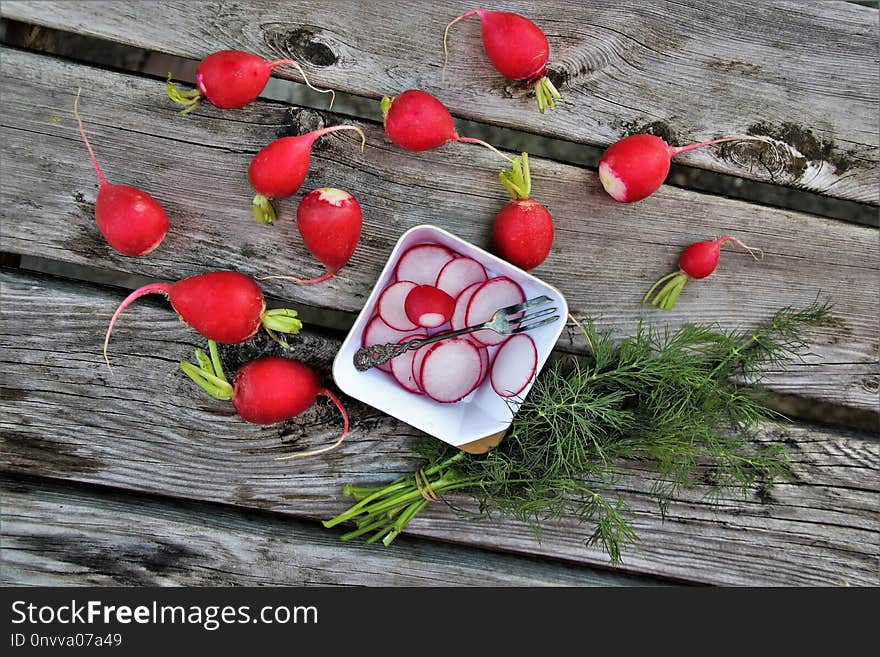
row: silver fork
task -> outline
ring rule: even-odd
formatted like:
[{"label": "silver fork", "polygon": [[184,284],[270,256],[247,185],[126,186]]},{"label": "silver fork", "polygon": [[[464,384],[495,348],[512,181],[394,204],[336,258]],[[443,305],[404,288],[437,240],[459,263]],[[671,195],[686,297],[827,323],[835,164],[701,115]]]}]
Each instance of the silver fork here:
[{"label": "silver fork", "polygon": [[547,308],[528,313],[526,311],[542,307],[553,301],[550,297],[544,295],[497,310],[487,322],[457,330],[434,335],[427,338],[418,338],[397,344],[386,344],[360,348],[354,355],[354,366],[359,371],[365,371],[373,367],[384,363],[412,349],[417,349],[434,342],[464,335],[480,330],[489,329],[501,335],[512,335],[531,330],[558,320],[561,316],[553,314],[557,312],[557,307]]}]

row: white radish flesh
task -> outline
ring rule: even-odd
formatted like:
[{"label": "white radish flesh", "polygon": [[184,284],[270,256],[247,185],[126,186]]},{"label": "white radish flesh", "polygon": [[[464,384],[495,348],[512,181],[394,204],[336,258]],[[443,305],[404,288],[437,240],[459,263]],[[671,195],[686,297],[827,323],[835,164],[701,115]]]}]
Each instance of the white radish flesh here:
[{"label": "white radish flesh", "polygon": [[412,247],[401,256],[396,267],[396,281],[411,281],[419,285],[434,285],[441,270],[454,256],[452,252],[445,247],[434,244],[423,244]]},{"label": "white radish flesh", "polygon": [[469,394],[478,384],[481,374],[481,359],[478,350],[471,341],[460,337],[442,341],[432,346],[422,361],[420,378],[422,390],[433,400],[444,403],[450,403],[458,401]]},{"label": "white radish flesh", "polygon": [[[422,395],[422,391],[416,383],[413,374],[413,360],[418,350],[409,350],[390,361],[391,372],[394,377],[401,386],[410,392]],[[401,343],[415,338],[425,338],[428,334],[422,334],[402,339]]]},{"label": "white radish flesh", "polygon": [[511,337],[500,347],[495,355],[490,374],[491,384],[496,393],[503,397],[512,397],[521,393],[534,378],[537,367],[537,350],[534,342],[531,337],[525,334],[520,334]]},{"label": "white radish flesh", "polygon": [[474,387],[474,391],[481,386],[488,376],[490,371],[490,356],[487,348],[474,340],[470,340],[478,350],[481,361],[481,374],[479,379]]},{"label": "white radish flesh", "polygon": [[451,321],[451,326],[452,330],[459,330],[466,327],[465,321],[468,304],[472,296],[483,283],[475,283],[467,288],[458,295],[455,307]]},{"label": "white radish flesh", "polygon": [[380,296],[377,306],[379,315],[386,324],[394,329],[402,331],[410,331],[418,329],[417,325],[410,321],[405,312],[405,300],[410,291],[418,285],[410,281],[400,281],[387,287]]},{"label": "white radish flesh", "polygon": [[430,350],[435,344],[429,344],[415,351],[412,363],[412,374],[413,382],[420,392],[423,392],[421,381],[421,367],[425,357]]},{"label": "white radish flesh", "polygon": [[473,259],[465,257],[458,257],[446,263],[437,278],[435,286],[455,298],[464,290],[475,283],[485,282],[488,278],[486,270],[480,263]]},{"label": "white radish flesh", "polygon": [[[406,338],[424,333],[420,330],[412,331],[400,331],[391,327],[386,323],[377,314],[368,324],[363,335],[363,347],[369,347],[375,345],[397,343]],[[381,370],[390,373],[391,368],[388,362],[376,366]]]},{"label": "white radish flesh", "polygon": [[[525,296],[522,289],[517,283],[506,277],[497,277],[486,282],[474,293],[469,302],[466,313],[466,326],[473,326],[489,321],[498,309],[525,302]],[[490,346],[501,344],[507,337],[488,329],[484,329],[471,334],[472,338],[485,345]]]}]

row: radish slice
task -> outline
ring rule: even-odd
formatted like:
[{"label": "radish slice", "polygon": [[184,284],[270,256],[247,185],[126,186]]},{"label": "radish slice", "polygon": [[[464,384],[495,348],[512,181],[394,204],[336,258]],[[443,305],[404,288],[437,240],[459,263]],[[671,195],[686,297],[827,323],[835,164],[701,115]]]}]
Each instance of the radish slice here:
[{"label": "radish slice", "polygon": [[450,403],[458,401],[469,394],[479,381],[481,374],[481,362],[479,351],[470,340],[459,338],[452,338],[431,346],[421,365],[421,388],[430,398],[441,403]]},{"label": "radish slice", "polygon": [[455,300],[445,292],[431,285],[420,285],[411,289],[406,297],[404,308],[407,318],[416,325],[426,328],[436,328],[448,322],[454,310]]},{"label": "radish slice", "polygon": [[476,283],[485,282],[488,278],[485,268],[477,261],[467,257],[459,257],[448,262],[439,273],[435,286],[444,291],[455,299],[463,290]]},{"label": "radish slice", "polygon": [[475,283],[467,288],[458,295],[455,307],[451,321],[451,326],[452,330],[459,330],[466,327],[465,321],[468,303],[473,295],[483,283]]},{"label": "radish slice", "polygon": [[[478,350],[481,361],[481,375],[474,387],[474,391],[481,386],[488,376],[490,371],[490,356],[487,348],[475,340],[470,340]],[[465,339],[469,339],[468,335]]]},{"label": "radish slice", "polygon": [[[410,392],[417,394],[422,394],[421,390],[415,382],[413,374],[413,360],[418,350],[409,350],[390,361],[391,372],[394,377],[401,386]],[[399,342],[404,342],[415,338],[424,338],[428,335],[423,333],[422,334],[405,338]]]},{"label": "radish slice", "polygon": [[452,252],[445,247],[434,244],[424,244],[414,246],[408,250],[400,257],[396,269],[396,281],[411,281],[419,285],[434,285],[441,270],[454,256]]},{"label": "radish slice", "polygon": [[[474,293],[469,302],[466,313],[466,326],[474,326],[485,322],[492,318],[497,310],[512,305],[521,303],[525,301],[525,296],[521,287],[509,278],[505,277],[497,277],[486,282]],[[489,329],[485,329],[471,334],[472,338],[485,345],[489,346],[498,345],[507,338]]]},{"label": "radish slice", "polygon": [[534,342],[531,337],[525,334],[518,334],[508,339],[497,351],[491,370],[491,384],[496,393],[503,397],[512,397],[521,393],[532,380],[535,374],[537,366],[537,350]]},{"label": "radish slice", "polygon": [[[423,333],[422,329],[408,332],[396,330],[385,323],[377,314],[368,324],[364,331],[363,338],[363,346],[368,347],[379,344],[397,343],[406,338],[410,338]],[[387,362],[376,366],[383,371],[391,373],[391,365]]]},{"label": "radish slice", "polygon": [[425,357],[432,347],[436,345],[433,342],[432,344],[426,345],[415,351],[412,363],[412,378],[415,385],[420,392],[424,392],[421,383],[421,367]]},{"label": "radish slice", "polygon": [[410,281],[400,281],[387,287],[380,296],[377,306],[379,315],[388,326],[399,331],[410,331],[418,329],[418,326],[409,320],[405,312],[405,301],[407,294],[418,285]]}]

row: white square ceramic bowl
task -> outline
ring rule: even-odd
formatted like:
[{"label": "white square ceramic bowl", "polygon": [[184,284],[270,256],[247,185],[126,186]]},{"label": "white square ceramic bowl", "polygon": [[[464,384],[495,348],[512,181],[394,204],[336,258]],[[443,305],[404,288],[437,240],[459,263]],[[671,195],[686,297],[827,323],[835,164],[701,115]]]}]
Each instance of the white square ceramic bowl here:
[{"label": "white square ceramic bowl", "polygon": [[[353,361],[354,354],[362,345],[362,335],[367,323],[374,315],[379,295],[393,280],[398,259],[409,247],[425,243],[437,243],[483,264],[491,277],[507,276],[519,284],[528,298],[543,295],[550,297],[560,316],[559,320],[529,332],[535,343],[538,355],[538,371],[544,365],[564,328],[568,313],[567,302],[557,289],[487,252],[433,225],[419,225],[403,234],[395,246],[374,288],[334,360],[333,377],[339,388],[345,393],[454,446],[459,446],[504,430],[508,427],[519,404],[514,400],[505,400],[496,394],[488,381],[461,401],[447,404],[436,402],[425,396],[408,392],[395,381],[391,375],[376,368],[363,372],[356,371]],[[519,396],[524,399],[531,388],[531,383]]]}]

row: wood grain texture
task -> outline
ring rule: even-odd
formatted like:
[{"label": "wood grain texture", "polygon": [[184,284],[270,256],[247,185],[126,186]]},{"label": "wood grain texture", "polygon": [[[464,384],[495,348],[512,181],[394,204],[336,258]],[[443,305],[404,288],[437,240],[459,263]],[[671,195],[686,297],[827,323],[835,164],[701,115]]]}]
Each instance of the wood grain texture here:
[{"label": "wood grain texture", "polygon": [[[10,473],[87,482],[150,493],[215,502],[309,518],[328,518],[348,506],[341,493],[344,484],[374,485],[411,470],[416,462],[408,449],[418,432],[351,399],[344,400],[352,417],[352,434],[338,450],[310,459],[279,463],[273,457],[332,441],[341,427],[332,405],[322,401],[295,420],[263,428],[240,422],[229,404],[206,397],[177,368],[177,360],[190,357],[197,340],[163,304],[144,302],[125,312],[112,344],[113,375],[108,373],[99,356],[104,322],[119,298],[107,289],[18,274],[2,275],[3,303],[16,312],[3,314],[0,343],[7,345],[0,360],[2,467]],[[622,571],[716,584],[878,584],[878,473],[880,449],[877,439],[815,427],[788,424],[768,428],[757,440],[788,445],[796,479],[740,497],[722,497],[717,506],[706,501],[700,488],[671,503],[665,523],[649,493],[655,474],[642,463],[627,464],[617,490],[626,495],[641,542],[625,553]],[[606,567],[606,555],[582,544],[590,529],[571,520],[549,523],[539,543],[528,527],[502,517],[472,523],[439,503],[411,524],[409,534],[503,551],[545,556]],[[308,332],[294,344],[293,355],[316,367],[326,377],[338,342]],[[223,353],[228,370],[267,349],[267,342],[259,340]],[[51,329],[44,329],[47,307],[64,310],[53,315]]]},{"label": "wood grain texture", "polygon": [[[7,251],[166,280],[226,267],[255,275],[278,273],[313,276],[321,272],[293,229],[294,198],[280,202],[282,217],[273,228],[254,225],[245,173],[252,154],[272,139],[340,121],[339,117],[262,101],[235,113],[203,106],[190,117],[179,117],[166,101],[160,81],[94,69],[48,57],[6,50],[0,63],[3,84],[16,90],[17,103],[8,103],[0,120],[0,131],[7,146],[0,209],[4,226],[0,247]],[[776,389],[861,409],[880,410],[877,323],[880,301],[871,291],[879,288],[878,230],[667,187],[638,205],[618,205],[601,191],[594,172],[546,160],[535,160],[532,165],[535,195],[551,209],[557,226],[553,253],[534,273],[562,291],[575,315],[594,317],[601,328],[613,328],[626,336],[641,320],[678,326],[685,321],[718,322],[721,326],[747,328],[764,322],[782,305],[805,305],[821,295],[835,303],[835,321],[809,332],[811,352],[785,372],[773,372],[767,382]],[[300,194],[322,184],[343,187],[357,196],[364,210],[364,236],[350,263],[329,283],[303,287],[266,280],[263,289],[277,298],[351,312],[359,312],[398,237],[410,227],[426,223],[438,225],[477,245],[488,246],[490,220],[507,199],[496,179],[498,159],[479,148],[457,143],[429,153],[406,153],[390,146],[377,125],[361,123],[369,142],[362,155],[351,132],[338,133],[317,142],[309,175]],[[145,258],[124,258],[110,251],[95,228],[93,213],[97,182],[70,112],[77,86],[85,90],[80,107],[100,163],[111,182],[134,184],[157,196],[171,216],[172,230],[161,247]],[[759,264],[744,253],[726,249],[714,277],[688,286],[674,312],[664,313],[639,305],[652,281],[673,269],[683,245],[729,232],[767,253]],[[576,351],[585,348],[573,328],[566,333],[559,347]]]},{"label": "wood grain texture", "polygon": [[654,585],[660,581],[573,565],[407,538],[398,541],[394,550],[376,550],[362,544],[350,545],[339,542],[340,531],[326,531],[316,523],[210,504],[175,501],[151,496],[128,494],[42,480],[2,477],[0,483],[3,505],[3,565],[0,581],[3,585],[54,586],[311,586],[559,586]]},{"label": "wood grain texture", "polygon": [[644,3],[637,0],[595,0],[589,3],[505,1],[492,7],[530,15],[547,34],[551,48],[550,75],[565,96],[559,106],[541,116],[527,87],[501,78],[484,56],[475,17],[456,26],[451,33],[451,53],[446,82],[441,81],[441,37],[445,23],[472,6],[465,2],[384,2],[376,12],[356,3],[333,3],[333,9],[303,0],[242,3],[188,2],[139,3],[121,2],[3,2],[3,16],[195,59],[226,47],[253,51],[268,58],[293,57],[301,61],[314,84],[375,98],[419,87],[440,97],[457,116],[603,147],[624,135],[650,127],[679,144],[750,132],[778,138],[780,147],[771,151],[703,149],[680,156],[680,163],[855,200],[878,204],[878,162],[877,10],[844,2],[687,0]]}]

